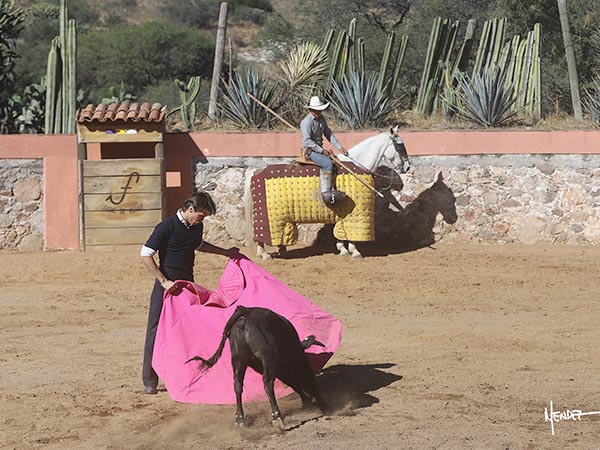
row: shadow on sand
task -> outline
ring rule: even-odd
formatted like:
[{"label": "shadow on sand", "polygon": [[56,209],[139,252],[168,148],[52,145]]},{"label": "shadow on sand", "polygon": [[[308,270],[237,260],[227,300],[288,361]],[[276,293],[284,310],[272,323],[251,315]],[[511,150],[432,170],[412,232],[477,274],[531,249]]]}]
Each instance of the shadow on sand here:
[{"label": "shadow on sand", "polygon": [[[433,230],[439,213],[447,224],[452,224],[457,221],[456,200],[454,193],[444,182],[442,174],[440,172],[435,182],[421,193],[411,202],[404,209],[388,188],[384,190],[386,181],[378,181],[376,185],[383,194],[383,198],[376,196],[375,218],[376,242],[362,243],[355,243],[363,256],[381,256],[404,253],[430,246],[436,242]],[[288,249],[285,255],[286,259],[302,258],[331,253],[336,253],[335,240],[333,236],[333,225],[325,225],[318,233],[314,243],[310,246],[302,248]],[[403,188],[399,175],[392,188],[399,191]],[[282,257],[275,254],[274,257]]]},{"label": "shadow on sand", "polygon": [[317,378],[319,389],[326,402],[336,411],[350,408],[350,410],[367,407],[379,402],[378,398],[371,394],[375,391],[390,385],[402,379],[402,376],[387,372],[381,369],[388,369],[396,365],[391,363],[380,363],[382,364],[358,365],[336,365],[325,368]]}]

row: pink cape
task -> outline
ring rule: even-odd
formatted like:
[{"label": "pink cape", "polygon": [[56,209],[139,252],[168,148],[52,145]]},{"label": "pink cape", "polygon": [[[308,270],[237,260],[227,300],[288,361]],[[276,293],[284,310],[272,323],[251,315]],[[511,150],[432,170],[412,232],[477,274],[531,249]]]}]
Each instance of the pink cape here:
[{"label": "pink cape", "polygon": [[[199,285],[186,281],[178,281],[182,289],[172,295],[166,293],[157,332],[152,363],[153,367],[164,383],[172,400],[189,403],[235,404],[230,348],[228,342],[220,359],[214,367],[205,371],[198,370],[200,362],[195,361],[185,364],[187,360],[197,355],[206,359],[212,356],[218,347],[225,324],[238,305],[268,308],[285,317],[294,325],[301,340],[313,334],[326,347],[312,346],[305,351],[315,374],[320,371],[339,346],[342,334],[342,325],[340,321],[299,294],[249,259],[241,255],[229,260],[216,290],[211,291]],[[261,375],[249,367],[244,380],[243,401],[249,401],[266,399]],[[277,379],[275,386],[276,395],[280,397],[294,392]]]}]

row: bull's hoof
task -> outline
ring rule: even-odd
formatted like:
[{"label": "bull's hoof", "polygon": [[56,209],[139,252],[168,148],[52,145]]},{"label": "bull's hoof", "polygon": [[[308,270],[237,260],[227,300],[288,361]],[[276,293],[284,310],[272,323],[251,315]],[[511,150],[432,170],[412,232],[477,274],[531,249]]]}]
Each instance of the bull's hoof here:
[{"label": "bull's hoof", "polygon": [[283,419],[280,417],[272,420],[272,424],[275,429],[278,433],[284,433],[285,429],[285,425]]},{"label": "bull's hoof", "polygon": [[246,428],[246,424],[244,416],[236,414],[235,417],[234,428],[237,429],[241,429],[239,430]]}]

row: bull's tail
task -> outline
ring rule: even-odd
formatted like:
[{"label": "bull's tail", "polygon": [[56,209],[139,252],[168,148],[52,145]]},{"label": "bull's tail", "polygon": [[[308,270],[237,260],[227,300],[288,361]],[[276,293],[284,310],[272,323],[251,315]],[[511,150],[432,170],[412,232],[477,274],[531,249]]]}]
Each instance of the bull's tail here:
[{"label": "bull's tail", "polygon": [[238,306],[226,324],[223,333],[221,340],[217,349],[214,355],[208,359],[205,359],[199,356],[196,356],[186,361],[186,364],[192,361],[202,361],[202,367],[210,368],[214,366],[220,358],[222,354],[226,341],[229,336],[231,328],[243,315],[246,311],[246,308],[242,306]]}]

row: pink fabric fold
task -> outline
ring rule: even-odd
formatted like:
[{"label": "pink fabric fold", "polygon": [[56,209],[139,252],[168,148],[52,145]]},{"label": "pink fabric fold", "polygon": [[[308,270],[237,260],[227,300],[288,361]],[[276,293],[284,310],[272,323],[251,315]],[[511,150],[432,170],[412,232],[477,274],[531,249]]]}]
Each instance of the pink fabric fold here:
[{"label": "pink fabric fold", "polygon": [[[199,371],[199,362],[184,363],[196,354],[206,359],[213,355],[220,341],[225,324],[238,305],[268,308],[285,317],[294,325],[301,340],[313,334],[326,347],[312,346],[305,351],[315,374],[319,372],[339,347],[342,334],[341,321],[311,302],[250,260],[241,255],[229,260],[215,292],[188,281],[177,281],[182,288],[172,295],[166,294],[157,332],[153,356],[153,367],[164,383],[171,398],[176,401],[190,403],[235,404],[230,350],[228,342],[217,365],[208,370]],[[266,400],[261,376],[249,367],[244,382],[243,401]],[[294,392],[277,380],[275,390],[278,397]]]}]

